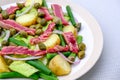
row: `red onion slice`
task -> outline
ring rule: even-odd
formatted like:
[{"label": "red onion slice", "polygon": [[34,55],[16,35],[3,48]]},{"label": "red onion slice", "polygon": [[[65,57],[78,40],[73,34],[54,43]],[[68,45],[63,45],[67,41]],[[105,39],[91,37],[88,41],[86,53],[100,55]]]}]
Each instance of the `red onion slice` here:
[{"label": "red onion slice", "polygon": [[79,60],[75,62],[74,62],[70,60],[66,57],[60,52],[57,53],[67,61],[70,63],[75,64],[75,65],[79,63],[80,63],[81,60]]},{"label": "red onion slice", "polygon": [[44,56],[35,56],[23,58],[16,58],[9,56],[5,55],[4,57],[8,59],[15,60],[32,60],[42,58]]}]

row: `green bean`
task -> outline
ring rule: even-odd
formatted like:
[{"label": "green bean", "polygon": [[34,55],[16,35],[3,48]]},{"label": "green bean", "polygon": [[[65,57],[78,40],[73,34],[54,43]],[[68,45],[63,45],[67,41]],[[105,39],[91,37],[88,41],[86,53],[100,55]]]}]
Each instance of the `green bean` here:
[{"label": "green bean", "polygon": [[39,60],[40,61],[35,60],[33,61],[27,61],[25,62],[33,66],[39,70],[41,72],[48,75],[52,72]]},{"label": "green bean", "polygon": [[[0,73],[0,79],[13,78],[27,78],[25,76],[19,73],[15,72],[2,72],[4,73]],[[34,74],[29,77],[27,77],[35,80],[38,80],[39,76],[36,74]]]},{"label": "green bean", "polygon": [[[63,46],[67,45],[66,44],[64,39],[62,35],[60,34],[58,34],[59,37],[61,41],[60,45],[61,44]],[[62,25],[59,25],[57,29],[61,31],[62,31]]]},{"label": "green bean", "polygon": [[[49,61],[50,60],[58,54],[56,53],[47,53],[46,57]],[[63,55],[67,57],[72,53],[68,51],[69,52],[63,52]]]},{"label": "green bean", "polygon": [[55,77],[51,76],[41,73],[40,72],[40,77],[44,79],[45,80],[59,80]]},{"label": "green bean", "polygon": [[56,53],[47,53],[46,57],[49,61],[50,60],[55,56],[58,54]]},{"label": "green bean", "polygon": [[0,79],[11,78],[24,78],[26,77],[16,72],[2,72],[4,73],[0,73]]},{"label": "green bean", "polygon": [[81,35],[78,35],[77,38],[77,43],[80,44],[82,42],[83,38]]},{"label": "green bean", "polygon": [[43,0],[42,6],[43,4],[43,6],[48,8],[48,6],[46,2],[46,0]]},{"label": "green bean", "polygon": [[23,46],[28,47],[28,44],[27,44],[23,41],[18,40],[12,37],[11,38],[10,37],[8,41],[13,43],[19,46]]},{"label": "green bean", "polygon": [[38,74],[36,73],[32,75],[28,78],[30,78],[34,80],[38,80],[39,78]]},{"label": "green bean", "polygon": [[63,54],[67,57],[72,53],[69,51],[66,52],[63,52]]},{"label": "green bean", "polygon": [[76,54],[75,53],[71,53],[68,57],[69,60],[74,61],[76,57]]},{"label": "green bean", "polygon": [[67,5],[66,8],[68,14],[70,18],[70,20],[73,26],[76,26],[76,24],[73,14],[69,5]]}]

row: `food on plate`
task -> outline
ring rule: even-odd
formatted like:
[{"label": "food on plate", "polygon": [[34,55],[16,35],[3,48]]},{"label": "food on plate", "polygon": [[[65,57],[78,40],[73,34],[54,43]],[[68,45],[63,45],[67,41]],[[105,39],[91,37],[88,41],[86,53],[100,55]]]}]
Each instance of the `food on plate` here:
[{"label": "food on plate", "polygon": [[0,79],[11,78],[27,78],[35,80],[37,80],[41,78],[45,80],[58,80],[59,75],[60,76],[65,76],[70,74],[72,70],[72,65],[76,65],[80,63],[80,60],[84,58],[85,56],[86,45],[83,41],[84,36],[78,34],[78,33],[81,29],[81,22],[78,22],[75,18],[72,10],[70,6],[68,5],[66,6],[66,10],[67,12],[64,11],[62,6],[58,4],[48,4],[52,6],[50,8],[47,3],[46,0],[27,0],[24,2],[20,3],[16,3],[16,5],[9,6],[8,8],[4,9],[3,10],[1,6],[0,9]]},{"label": "food on plate", "polygon": [[71,70],[71,67],[69,63],[59,55],[56,55],[49,63],[49,67],[53,73],[60,76],[69,74]]}]

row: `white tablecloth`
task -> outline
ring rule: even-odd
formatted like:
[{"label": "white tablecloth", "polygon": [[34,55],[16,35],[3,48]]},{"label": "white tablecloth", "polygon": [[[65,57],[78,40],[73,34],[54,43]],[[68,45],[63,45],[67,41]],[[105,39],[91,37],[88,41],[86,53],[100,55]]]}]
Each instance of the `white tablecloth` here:
[{"label": "white tablecloth", "polygon": [[[120,80],[120,48],[119,50],[120,46],[120,0],[72,0],[72,1],[80,6],[84,7],[85,8],[94,16],[101,26],[102,32],[103,30],[104,42],[104,46],[102,54],[100,58],[96,64],[90,71],[80,78],[77,80]],[[11,3],[15,1],[23,1],[21,0],[0,0],[0,5],[3,4],[11,2]]]},{"label": "white tablecloth", "polygon": [[104,40],[104,45],[102,54],[100,58],[96,64],[90,71],[80,78],[77,80],[120,80],[120,0],[72,0],[72,1],[81,6],[87,9],[96,19],[101,26],[102,32],[103,32]]}]

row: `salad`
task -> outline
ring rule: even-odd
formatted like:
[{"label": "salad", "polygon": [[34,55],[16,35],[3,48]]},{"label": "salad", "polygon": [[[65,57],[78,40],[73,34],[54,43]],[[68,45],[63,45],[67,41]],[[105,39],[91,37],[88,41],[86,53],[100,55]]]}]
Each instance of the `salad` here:
[{"label": "salad", "polygon": [[80,36],[78,33],[81,29],[81,23],[76,20],[73,15],[71,7],[68,4],[66,7],[66,12],[67,13],[63,12],[62,6],[58,4],[51,4],[51,7],[49,8],[45,0],[26,0],[25,2],[21,3],[16,3],[16,5],[15,6],[11,6],[6,9],[3,10],[1,6],[0,9],[0,79],[13,78],[27,78],[35,80],[37,80],[41,78],[45,80],[58,80],[58,76],[62,76],[69,75],[72,69],[71,68],[72,65],[76,65],[80,63],[80,60],[84,58],[85,56],[85,52],[86,46],[83,42],[83,38],[81,34]]}]

